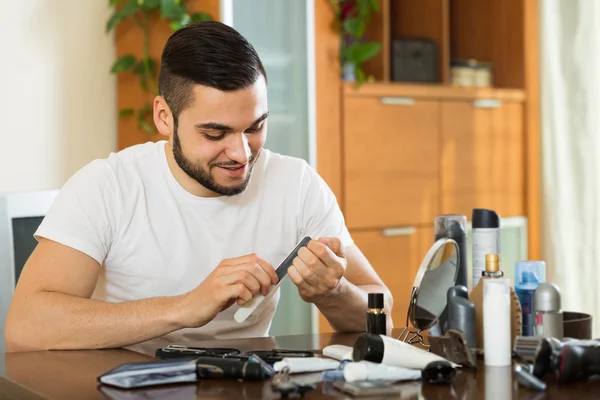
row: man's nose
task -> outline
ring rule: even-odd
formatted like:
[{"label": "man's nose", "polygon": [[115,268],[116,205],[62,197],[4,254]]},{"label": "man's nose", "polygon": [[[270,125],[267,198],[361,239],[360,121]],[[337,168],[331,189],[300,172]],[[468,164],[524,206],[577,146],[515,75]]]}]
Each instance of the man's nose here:
[{"label": "man's nose", "polygon": [[231,135],[231,140],[228,147],[227,152],[228,158],[237,162],[240,164],[244,164],[247,163],[251,155],[251,150],[249,145],[247,136],[243,133],[239,134]]}]

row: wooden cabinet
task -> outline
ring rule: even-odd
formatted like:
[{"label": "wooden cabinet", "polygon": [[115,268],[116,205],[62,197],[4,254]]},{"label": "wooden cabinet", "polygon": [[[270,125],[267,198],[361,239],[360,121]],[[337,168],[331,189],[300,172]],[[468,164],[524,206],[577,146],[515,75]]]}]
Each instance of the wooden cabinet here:
[{"label": "wooden cabinet", "polygon": [[511,102],[506,103],[493,99],[477,99],[470,101],[446,101],[441,104],[441,114],[442,148],[441,155],[441,209],[443,213],[458,213],[470,216],[473,208],[487,208],[495,210],[503,217],[524,215],[524,161],[523,108],[521,103]]},{"label": "wooden cabinet", "polygon": [[425,254],[434,241],[434,231],[431,223],[431,227],[356,231],[351,232],[356,244],[362,251],[388,287],[394,297],[394,306],[392,312],[394,327],[404,327],[406,323],[406,317],[413,283],[418,269]]},{"label": "wooden cabinet", "polygon": [[343,173],[344,211],[349,228],[388,227],[431,223],[438,210],[439,188],[439,102],[401,97],[372,96],[368,97],[349,97],[344,100]]}]

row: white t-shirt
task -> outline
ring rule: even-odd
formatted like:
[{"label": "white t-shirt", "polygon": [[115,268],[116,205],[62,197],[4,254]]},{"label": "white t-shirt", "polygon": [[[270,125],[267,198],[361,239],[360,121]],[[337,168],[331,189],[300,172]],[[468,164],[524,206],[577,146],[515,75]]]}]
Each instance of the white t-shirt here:
[{"label": "white t-shirt", "polygon": [[[92,298],[109,302],[121,302],[160,296],[180,295],[196,288],[223,259],[255,253],[276,267],[303,237],[339,237],[345,247],[352,241],[335,197],[326,184],[304,160],[281,155],[263,149],[255,164],[249,184],[244,192],[236,196],[207,198],[194,196],[181,187],[170,172],[165,152],[165,141],[137,145],[112,154],[106,159],[95,160],[73,175],[63,187],[35,235],[47,238],[83,252],[103,266]],[[206,325],[197,329],[185,329],[171,333],[165,337],[174,342],[196,340],[267,336],[279,298],[279,290],[242,324],[233,321],[233,315],[239,307],[235,304]]]}]

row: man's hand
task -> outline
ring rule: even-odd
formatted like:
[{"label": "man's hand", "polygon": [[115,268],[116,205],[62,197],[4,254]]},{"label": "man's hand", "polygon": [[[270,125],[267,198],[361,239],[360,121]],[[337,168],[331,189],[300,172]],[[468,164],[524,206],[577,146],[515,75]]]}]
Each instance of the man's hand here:
[{"label": "man's hand", "polygon": [[300,249],[297,257],[293,260],[293,264],[288,270],[288,274],[293,282],[298,288],[300,296],[304,301],[313,303],[326,296],[336,292],[339,288],[339,284],[346,270],[347,263],[345,249],[342,248],[340,240],[336,238],[319,238],[319,241],[311,240],[307,246]]},{"label": "man's hand", "polygon": [[255,254],[223,260],[217,267],[197,288],[183,296],[185,311],[185,325],[194,328],[204,325],[214,319],[218,313],[229,308],[236,300],[239,306],[251,300],[260,293],[266,296],[272,284],[277,284],[278,278],[272,265]]}]

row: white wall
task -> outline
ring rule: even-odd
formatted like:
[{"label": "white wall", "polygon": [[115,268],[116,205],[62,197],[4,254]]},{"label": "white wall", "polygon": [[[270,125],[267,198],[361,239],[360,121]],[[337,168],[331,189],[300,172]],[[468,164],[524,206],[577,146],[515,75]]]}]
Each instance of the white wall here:
[{"label": "white wall", "polygon": [[105,157],[116,148],[116,79],[108,72],[115,57],[113,38],[105,33],[105,23],[111,12],[107,0],[27,0],[23,1],[3,1],[0,16],[0,192],[58,188],[78,169],[94,158]]}]

